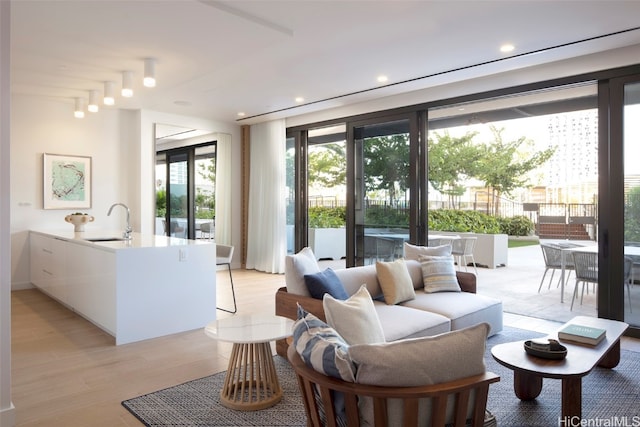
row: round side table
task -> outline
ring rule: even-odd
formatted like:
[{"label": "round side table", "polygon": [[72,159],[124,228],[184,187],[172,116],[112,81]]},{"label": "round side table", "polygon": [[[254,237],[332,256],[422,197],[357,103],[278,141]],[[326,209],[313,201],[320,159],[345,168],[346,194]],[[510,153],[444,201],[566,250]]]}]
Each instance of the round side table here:
[{"label": "round side table", "polygon": [[228,368],[221,392],[221,403],[230,409],[251,411],[264,409],[274,405],[282,399],[282,390],[277,377],[270,345],[270,341],[286,338],[292,334],[293,321],[283,317],[272,315],[254,314],[256,315],[235,316],[211,322],[205,328],[205,334],[214,339],[233,343],[231,355]]}]

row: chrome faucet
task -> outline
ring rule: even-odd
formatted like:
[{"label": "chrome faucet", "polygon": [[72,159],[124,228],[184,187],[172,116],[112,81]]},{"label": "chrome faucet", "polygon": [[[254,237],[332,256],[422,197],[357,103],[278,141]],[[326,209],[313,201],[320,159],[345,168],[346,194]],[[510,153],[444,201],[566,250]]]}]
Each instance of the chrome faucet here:
[{"label": "chrome faucet", "polygon": [[132,229],[130,225],[130,211],[128,207],[124,204],[122,203],[114,203],[110,208],[107,215],[110,216],[114,207],[117,206],[121,206],[126,209],[126,228],[124,232],[123,233],[123,238],[127,240],[129,240],[132,238],[131,233],[132,233]]}]

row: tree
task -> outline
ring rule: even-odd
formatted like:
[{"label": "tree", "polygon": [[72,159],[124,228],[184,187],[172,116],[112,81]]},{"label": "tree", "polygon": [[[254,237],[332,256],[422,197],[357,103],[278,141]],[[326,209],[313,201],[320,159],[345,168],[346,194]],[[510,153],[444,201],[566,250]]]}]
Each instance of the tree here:
[{"label": "tree", "polygon": [[383,190],[387,192],[390,204],[395,205],[398,199],[398,194],[404,194],[408,187],[409,181],[409,151],[408,134],[397,134],[386,136],[369,138],[364,141],[363,148],[365,187],[367,191]]},{"label": "tree", "polygon": [[555,147],[533,153],[533,142],[525,137],[521,137],[515,140],[507,142],[503,141],[502,133],[504,129],[491,125],[490,129],[493,134],[493,141],[483,147],[483,153],[478,163],[478,175],[490,192],[490,210],[492,205],[493,214],[498,216],[499,206],[498,199],[502,194],[509,195],[514,189],[527,187],[529,179],[528,173],[537,168],[551,158],[555,151]]},{"label": "tree", "polygon": [[429,139],[428,144],[428,179],[433,188],[441,193],[449,196],[449,204],[451,208],[456,208],[456,199],[463,195],[467,188],[461,183],[477,174],[478,161],[482,154],[482,149],[473,143],[473,138],[479,133],[475,132],[468,132],[460,137],[452,137],[446,130],[444,134],[435,133],[435,140]]},{"label": "tree", "polygon": [[330,188],[346,185],[346,156],[343,143],[327,143],[329,144],[318,145],[310,147],[308,157],[308,180],[310,184],[318,184],[326,188]]}]

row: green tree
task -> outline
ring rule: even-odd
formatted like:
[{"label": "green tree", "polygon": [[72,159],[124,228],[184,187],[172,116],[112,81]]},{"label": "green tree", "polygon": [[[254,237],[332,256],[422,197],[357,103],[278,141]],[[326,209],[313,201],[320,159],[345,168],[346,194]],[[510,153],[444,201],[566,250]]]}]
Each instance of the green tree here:
[{"label": "green tree", "polygon": [[346,155],[343,143],[329,143],[327,144],[312,146],[309,151],[308,158],[308,177],[309,183],[319,184],[325,188],[329,188],[346,185]]},{"label": "green tree", "polygon": [[478,173],[478,162],[482,154],[482,149],[472,141],[478,132],[468,132],[460,137],[452,137],[446,130],[444,134],[434,133],[435,139],[428,140],[428,179],[433,188],[441,193],[449,196],[449,206],[456,209],[456,200],[465,193],[466,189],[462,182]]},{"label": "green tree", "polygon": [[640,187],[634,187],[629,190],[626,198],[625,209],[625,216],[624,237],[625,241],[636,242],[640,242]]},{"label": "green tree", "polygon": [[407,190],[409,182],[409,151],[408,134],[397,134],[387,136],[370,138],[366,139],[363,144],[364,158],[364,167],[365,185],[366,191],[370,191],[383,190],[387,192],[390,204],[395,206],[399,194],[403,194]]},{"label": "green tree", "polygon": [[524,137],[511,141],[504,141],[502,135],[504,128],[497,128],[491,124],[490,128],[493,134],[493,141],[483,147],[483,153],[478,162],[479,169],[477,177],[482,180],[489,191],[490,208],[494,214],[498,216],[499,205],[497,201],[501,195],[508,195],[514,190],[528,186],[529,178],[528,173],[540,166],[550,159],[555,152],[555,147],[534,153],[533,141]]}]

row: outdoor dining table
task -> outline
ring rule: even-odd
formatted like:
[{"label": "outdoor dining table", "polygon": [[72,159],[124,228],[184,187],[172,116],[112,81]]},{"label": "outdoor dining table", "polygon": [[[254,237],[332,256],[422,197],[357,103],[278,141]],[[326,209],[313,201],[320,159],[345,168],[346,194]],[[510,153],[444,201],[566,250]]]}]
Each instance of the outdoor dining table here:
[{"label": "outdoor dining table", "polygon": [[[560,280],[561,286],[561,303],[564,302],[565,274],[565,269],[567,256],[571,256],[570,254],[574,252],[598,253],[599,247],[598,243],[591,245],[585,246],[567,247],[561,249],[561,276]],[[624,254],[629,256],[640,257],[640,247],[636,246],[624,246]]]}]

